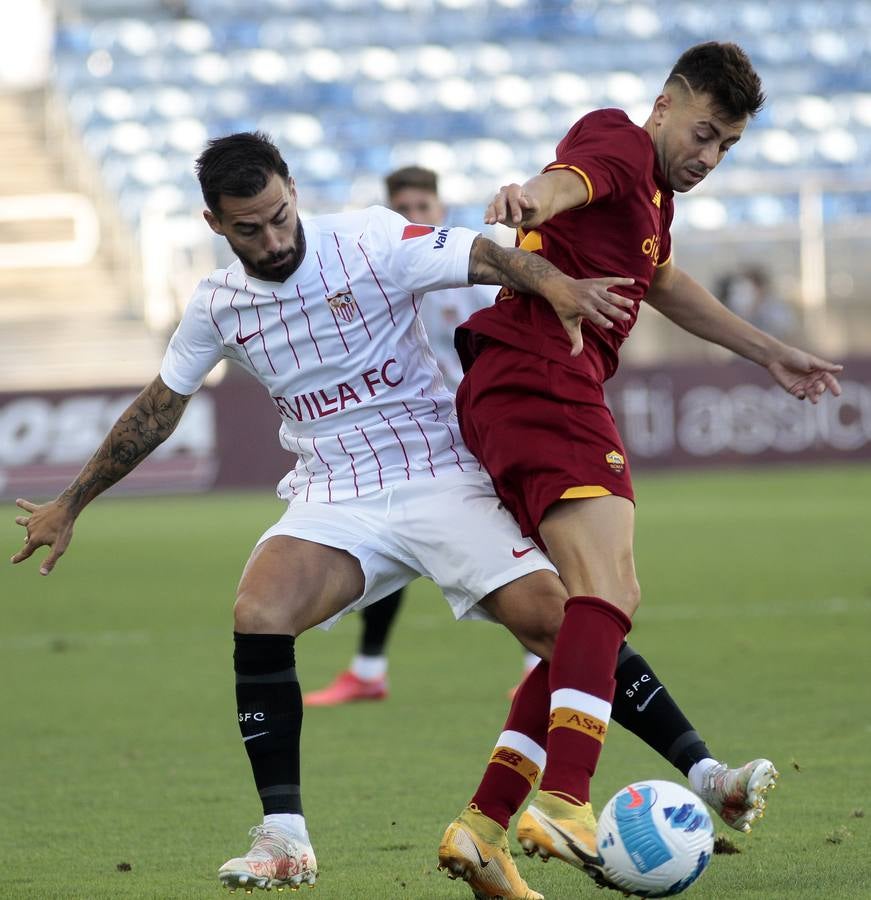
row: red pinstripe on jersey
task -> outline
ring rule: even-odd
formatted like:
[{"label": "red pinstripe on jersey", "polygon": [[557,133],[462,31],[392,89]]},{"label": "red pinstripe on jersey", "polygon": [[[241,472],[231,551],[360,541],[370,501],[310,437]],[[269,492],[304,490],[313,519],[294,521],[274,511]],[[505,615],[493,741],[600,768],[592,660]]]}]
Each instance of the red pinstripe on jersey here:
[{"label": "red pinstripe on jersey", "polygon": [[379,488],[383,489],[382,468],[382,464],[376,451],[366,434],[364,429],[357,426],[354,427],[358,430],[364,439],[372,454],[376,462],[378,468],[377,473],[379,484]]},{"label": "red pinstripe on jersey", "polygon": [[327,480],[328,502],[332,502],[332,493],[331,489],[332,475],[332,469],[328,462],[326,461],[317,448],[316,438],[312,438],[312,443],[313,449],[316,454],[323,465],[326,467],[328,475]]},{"label": "red pinstripe on jersey", "polygon": [[[236,314],[238,323],[237,328],[237,336],[243,336],[241,315],[239,309],[234,305],[234,301],[238,293],[238,290],[234,290],[229,302],[229,306],[233,309]],[[248,349],[247,343],[241,344],[237,340],[237,345],[241,346],[251,366],[256,370],[256,365],[253,360]]]},{"label": "red pinstripe on jersey", "polygon": [[214,314],[214,302],[216,293],[220,290],[220,287],[215,287],[210,299],[209,306],[210,316],[215,327],[222,339],[223,342],[224,336]]},{"label": "red pinstripe on jersey", "polygon": [[385,417],[383,413],[379,411],[379,415],[385,423],[389,426],[395,437],[402,451],[405,461],[406,479],[410,481],[410,470],[409,461],[405,446],[396,430],[388,417]]},{"label": "red pinstripe on jersey", "polygon": [[359,487],[357,474],[354,457],[352,453],[348,451],[343,442],[340,435],[336,435],[339,444],[345,454],[349,457],[352,471],[355,491],[355,495],[359,497]]},{"label": "red pinstripe on jersey", "polygon": [[[348,290],[351,291],[350,277],[342,254],[339,239],[337,234],[333,231],[333,237],[336,244],[337,255],[340,262],[346,278],[346,285]],[[369,339],[373,339],[366,320],[362,305],[358,301],[357,306],[363,325]]]},{"label": "red pinstripe on jersey", "polygon": [[378,287],[387,305],[391,321],[395,327],[396,323],[393,313],[393,309],[390,300],[372,266],[368,256],[365,250],[359,242],[357,245],[364,257],[374,280]]},{"label": "red pinstripe on jersey", "polygon": [[[456,449],[456,440],[449,423],[446,421],[441,423],[446,427],[451,439],[450,451],[455,455],[456,464],[461,471],[465,471],[460,460],[460,457]],[[440,422],[438,404],[434,398],[428,397],[429,401],[432,403],[434,416],[436,421]]]},{"label": "red pinstripe on jersey", "polygon": [[279,312],[279,316],[285,331],[288,344],[293,354],[296,363],[297,369],[301,369],[300,361],[290,336],[290,332],[283,313],[283,302],[273,291],[272,295],[278,304]]},{"label": "red pinstripe on jersey", "polygon": [[277,373],[267,348],[265,337],[263,330],[261,317],[259,309],[255,304],[256,295],[252,292],[251,297],[251,305],[256,311],[258,322],[258,328],[262,346],[268,362],[273,373]]},{"label": "red pinstripe on jersey", "polygon": [[435,471],[433,466],[432,453],[432,448],[425,432],[412,409],[408,405],[404,400],[402,404],[408,413],[410,419],[417,427],[426,444],[427,450],[427,455],[428,463],[432,476],[435,477]]},{"label": "red pinstripe on jersey", "polygon": [[316,340],[312,331],[310,318],[305,309],[305,300],[301,292],[298,283],[295,287],[301,303],[301,311],[306,319],[309,334],[318,356],[319,361],[323,364],[323,359]]},{"label": "red pinstripe on jersey", "polygon": [[[345,350],[346,354],[350,353],[348,345],[342,332],[342,329],[337,316],[335,310],[331,308],[334,323]],[[331,296],[331,291],[324,275],[324,268],[320,253],[316,253],[320,269],[320,277],[324,287],[325,293],[325,298]]]}]

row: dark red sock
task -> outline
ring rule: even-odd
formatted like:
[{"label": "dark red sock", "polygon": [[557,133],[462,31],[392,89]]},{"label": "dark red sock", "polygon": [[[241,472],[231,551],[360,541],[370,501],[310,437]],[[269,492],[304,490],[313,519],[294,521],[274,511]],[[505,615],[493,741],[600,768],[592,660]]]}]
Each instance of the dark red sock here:
[{"label": "dark red sock", "polygon": [[565,604],[566,613],[555,643],[549,674],[550,704],[550,722],[546,747],[547,761],[540,788],[578,803],[588,802],[590,784],[607,731],[615,685],[614,675],[619,648],[631,626],[629,618],[618,608],[597,597],[572,597]]},{"label": "dark red sock", "polygon": [[518,688],[502,733],[491,757],[482,780],[471,802],[477,805],[480,811],[507,829],[510,819],[519,808],[537,779],[544,764],[550,701],[548,664],[542,660],[527,676]]}]

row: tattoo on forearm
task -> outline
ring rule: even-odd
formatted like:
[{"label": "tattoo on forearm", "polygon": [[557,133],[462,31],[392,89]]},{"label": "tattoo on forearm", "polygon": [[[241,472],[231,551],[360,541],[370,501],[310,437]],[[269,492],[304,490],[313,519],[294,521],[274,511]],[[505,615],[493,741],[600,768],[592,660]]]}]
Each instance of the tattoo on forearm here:
[{"label": "tattoo on forearm", "polygon": [[551,263],[538,254],[520,250],[504,248],[486,238],[480,237],[474,242],[470,258],[469,279],[471,283],[498,283],[513,289],[531,293],[541,293],[546,282],[559,274],[559,270]]},{"label": "tattoo on forearm", "polygon": [[176,393],[167,387],[160,379],[155,379],[136,399],[119,418],[102,444],[61,498],[77,511],[100,493],[123,478],[172,434],[190,398]]}]

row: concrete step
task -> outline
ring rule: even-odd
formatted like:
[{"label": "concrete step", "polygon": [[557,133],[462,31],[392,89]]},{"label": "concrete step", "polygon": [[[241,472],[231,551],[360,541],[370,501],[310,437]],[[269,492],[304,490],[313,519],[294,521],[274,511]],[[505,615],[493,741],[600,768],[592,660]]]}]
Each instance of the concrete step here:
[{"label": "concrete step", "polygon": [[166,341],[164,337],[155,335],[147,330],[141,321],[107,317],[67,317],[37,322],[19,322],[0,328],[0,383],[5,391],[33,389],[81,388],[104,384],[142,386],[148,382],[158,373]]},{"label": "concrete step", "polygon": [[71,309],[93,312],[124,312],[124,295],[108,270],[98,265],[80,268],[0,269],[0,322],[7,323],[67,315]]}]

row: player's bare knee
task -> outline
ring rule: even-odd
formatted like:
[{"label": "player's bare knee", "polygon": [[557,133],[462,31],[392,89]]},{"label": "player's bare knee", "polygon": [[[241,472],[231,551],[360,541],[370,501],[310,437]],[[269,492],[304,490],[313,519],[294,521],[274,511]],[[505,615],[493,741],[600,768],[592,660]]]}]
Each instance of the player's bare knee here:
[{"label": "player's bare knee", "polygon": [[234,607],[234,630],[240,633],[253,634],[298,634],[298,628],[290,609],[255,592],[239,590]]}]

